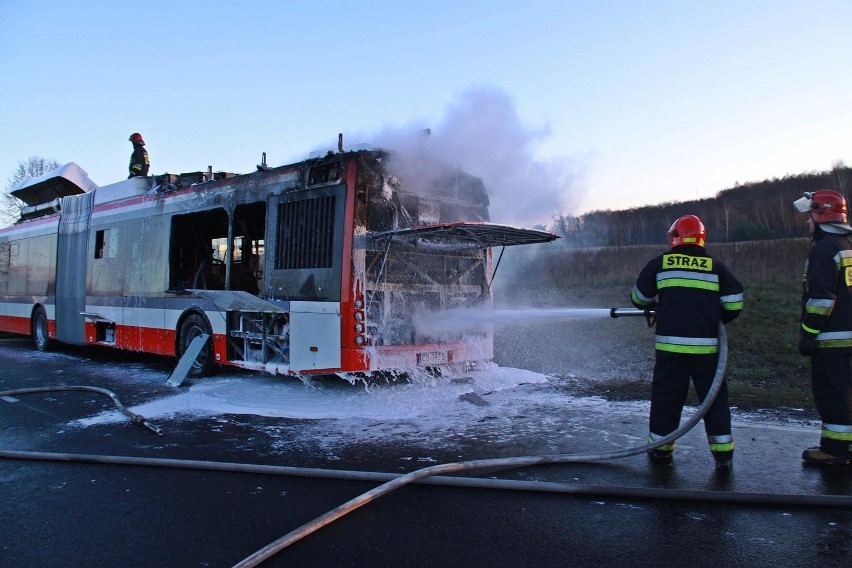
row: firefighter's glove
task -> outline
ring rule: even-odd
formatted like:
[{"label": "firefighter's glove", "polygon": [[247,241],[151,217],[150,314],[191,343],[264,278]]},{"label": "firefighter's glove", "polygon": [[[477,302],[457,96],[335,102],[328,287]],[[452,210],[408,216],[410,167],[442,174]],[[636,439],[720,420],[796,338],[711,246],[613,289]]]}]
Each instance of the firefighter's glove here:
[{"label": "firefighter's glove", "polygon": [[652,308],[647,308],[644,313],[648,327],[654,328],[656,322],[656,314]]},{"label": "firefighter's glove", "polygon": [[816,352],[816,340],[814,336],[804,336],[804,335],[800,337],[798,345],[798,349],[800,354],[804,356],[813,356]]}]

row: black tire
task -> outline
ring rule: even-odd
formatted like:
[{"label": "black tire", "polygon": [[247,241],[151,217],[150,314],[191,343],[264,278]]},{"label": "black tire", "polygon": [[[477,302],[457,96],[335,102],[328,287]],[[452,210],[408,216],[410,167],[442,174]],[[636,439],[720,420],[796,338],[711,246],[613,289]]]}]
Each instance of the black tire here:
[{"label": "black tire", "polygon": [[33,314],[31,324],[31,330],[35,348],[40,351],[49,351],[52,347],[52,341],[48,335],[48,321],[46,313],[43,307],[39,306]]},{"label": "black tire", "polygon": [[197,377],[210,375],[215,371],[216,367],[213,354],[213,339],[212,332],[206,320],[200,314],[192,314],[185,319],[182,324],[179,331],[178,348],[178,357],[180,357],[185,353],[193,339],[202,334],[206,334],[210,336],[205,345],[194,362],[188,374]]}]

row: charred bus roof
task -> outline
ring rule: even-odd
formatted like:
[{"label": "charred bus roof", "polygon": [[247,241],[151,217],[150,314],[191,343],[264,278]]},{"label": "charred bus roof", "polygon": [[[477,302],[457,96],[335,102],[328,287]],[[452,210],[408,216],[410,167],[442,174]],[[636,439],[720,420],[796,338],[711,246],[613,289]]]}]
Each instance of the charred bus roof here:
[{"label": "charred bus roof", "polygon": [[211,170],[175,174],[167,173],[145,177],[135,177],[100,187],[90,180],[86,172],[75,163],[65,164],[49,173],[23,182],[10,193],[25,203],[19,222],[55,213],[60,210],[60,198],[92,192],[96,192],[95,203],[106,203],[150,194],[165,193],[197,187],[207,189],[212,185],[227,185],[257,182],[265,185],[278,175],[287,174],[289,189],[319,187],[341,183],[349,163],[355,161],[366,170],[381,178],[380,184],[390,184],[400,196],[408,195],[434,198],[476,205],[486,212],[476,220],[487,221],[488,196],[482,180],[448,164],[422,157],[404,155],[380,149],[332,153],[287,165],[268,167],[265,158],[253,173],[239,174]]}]

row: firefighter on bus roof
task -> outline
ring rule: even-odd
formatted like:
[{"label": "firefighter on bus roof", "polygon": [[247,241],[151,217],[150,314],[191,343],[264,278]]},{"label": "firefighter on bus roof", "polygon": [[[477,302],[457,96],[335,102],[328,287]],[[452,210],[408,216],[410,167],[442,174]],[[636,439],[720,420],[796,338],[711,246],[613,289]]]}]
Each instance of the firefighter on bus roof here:
[{"label": "firefighter on bus roof", "polygon": [[[743,288],[727,266],[707,254],[704,249],[706,230],[700,219],[692,214],[676,219],[667,233],[672,250],[649,261],[639,274],[630,300],[638,309],[654,308],[656,312],[655,363],[653,374],[649,428],[649,442],[659,440],[677,429],[688,392],[691,379],[699,399],[704,401],[713,382],[719,357],[719,322],[727,323],[738,316],[743,306]],[[731,419],[727,385],[724,381],[717,397],[703,418],[710,450],[718,467],[727,468],[731,464],[734,446],[731,430]],[[674,446],[673,442],[651,451],[648,456],[654,463],[671,463]]]},{"label": "firefighter on bus roof", "polygon": [[133,152],[130,159],[129,172],[128,179],[134,177],[141,176],[143,177],[148,175],[149,167],[149,159],[147,151],[144,147],[145,143],[140,133],[133,133],[129,138],[133,146]]},{"label": "firefighter on bus roof", "polygon": [[852,227],[848,223],[846,201],[840,193],[832,190],[817,190],[793,202],[797,211],[808,214],[808,225],[813,241],[804,268],[800,336],[798,348],[801,354],[811,358],[811,379],[814,402],[822,423],[819,447],[805,449],[801,457],[806,463],[832,465],[846,465],[852,457],[852,382]]}]

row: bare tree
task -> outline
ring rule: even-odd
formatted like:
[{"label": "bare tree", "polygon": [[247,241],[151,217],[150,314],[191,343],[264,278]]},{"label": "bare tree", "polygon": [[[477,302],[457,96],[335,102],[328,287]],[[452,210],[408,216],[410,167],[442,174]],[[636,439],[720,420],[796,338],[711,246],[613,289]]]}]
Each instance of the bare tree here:
[{"label": "bare tree", "polygon": [[832,165],[832,169],[829,171],[834,185],[834,189],[841,193],[846,197],[849,190],[848,186],[850,169],[843,160],[836,160]]},{"label": "bare tree", "polygon": [[20,161],[6,185],[5,192],[0,203],[0,225],[5,226],[10,224],[19,218],[21,209],[23,205],[21,201],[11,195],[11,191],[15,189],[21,182],[51,172],[61,165],[55,159],[46,159],[40,156],[31,156],[25,161]]}]

